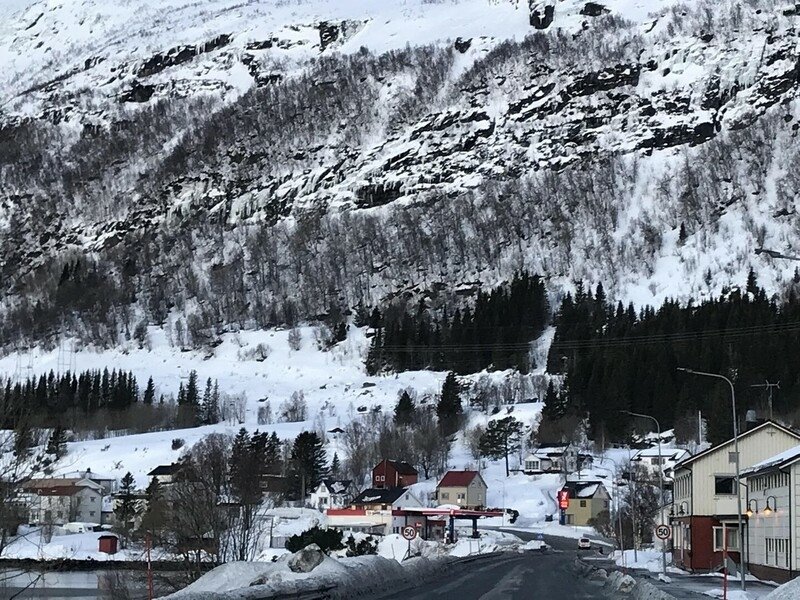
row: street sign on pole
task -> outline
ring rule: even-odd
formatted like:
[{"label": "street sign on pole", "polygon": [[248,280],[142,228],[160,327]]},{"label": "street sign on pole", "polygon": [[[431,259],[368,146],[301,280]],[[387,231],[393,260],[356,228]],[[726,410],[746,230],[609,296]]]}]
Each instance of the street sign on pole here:
[{"label": "street sign on pole", "polygon": [[402,530],[402,537],[410,542],[417,537],[417,529],[413,526],[405,526]]},{"label": "street sign on pole", "polygon": [[671,536],[671,527],[667,525],[662,523],[655,528],[656,536],[661,540],[668,540]]}]

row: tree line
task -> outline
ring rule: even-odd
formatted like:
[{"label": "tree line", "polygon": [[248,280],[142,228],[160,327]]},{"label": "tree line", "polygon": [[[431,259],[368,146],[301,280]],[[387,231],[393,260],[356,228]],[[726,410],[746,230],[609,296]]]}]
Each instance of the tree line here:
[{"label": "tree line", "polygon": [[155,430],[170,426],[181,427],[218,423],[229,411],[229,397],[221,393],[217,382],[208,378],[202,388],[197,371],[191,371],[186,382],[181,382],[177,397],[158,392],[151,376],[143,389],[131,371],[104,368],[74,373],[70,371],[58,374],[52,371],[20,380],[0,377],[0,426],[13,431],[24,426],[27,436],[32,428],[57,428],[61,436],[66,429],[76,432],[95,427],[117,428],[126,429],[125,425],[138,425]]},{"label": "tree line", "polygon": [[800,303],[793,286],[785,300],[769,299],[751,270],[744,287],[724,290],[718,297],[684,304],[668,299],[658,308],[648,306],[638,311],[632,306],[609,302],[601,284],[593,291],[579,284],[574,294],[566,294],[556,315],[556,334],[547,359],[550,373],[566,375],[561,391],[550,388],[546,398],[546,416],[552,420],[577,415],[588,415],[595,439],[623,440],[627,438],[635,424],[632,417],[622,412],[628,410],[652,415],[660,421],[662,429],[696,421],[697,411],[701,411],[706,420],[709,440],[716,443],[732,436],[732,417],[729,388],[723,382],[678,371],[678,366],[729,376],[736,385],[738,415],[742,420],[747,410],[763,408],[764,391],[749,387],[767,380],[780,382],[781,388],[774,401],[774,413],[796,422],[800,387],[800,373],[796,368],[796,349],[800,343]]},{"label": "tree line", "polygon": [[368,323],[374,331],[366,363],[367,371],[371,374],[387,371],[399,371],[428,369],[453,371],[459,374],[473,373],[486,369],[503,370],[513,367],[526,374],[531,366],[529,349],[527,344],[541,335],[550,319],[546,289],[541,278],[522,271],[514,274],[510,281],[487,292],[479,290],[473,304],[464,303],[450,314],[446,305],[438,309],[430,308],[423,297],[415,306],[390,306],[381,311],[374,309]]}]

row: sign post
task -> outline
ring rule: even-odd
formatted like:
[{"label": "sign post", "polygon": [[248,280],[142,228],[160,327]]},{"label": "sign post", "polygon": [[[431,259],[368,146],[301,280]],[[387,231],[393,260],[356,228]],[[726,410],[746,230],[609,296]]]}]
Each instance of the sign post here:
[{"label": "sign post", "polygon": [[417,537],[417,531],[416,527],[412,526],[406,526],[402,528],[401,533],[402,537],[408,541],[408,549],[404,560],[411,557],[411,541]]},{"label": "sign post", "polygon": [[569,490],[563,489],[558,491],[558,506],[560,510],[560,517],[559,522],[561,525],[565,525],[565,512],[569,505]]}]

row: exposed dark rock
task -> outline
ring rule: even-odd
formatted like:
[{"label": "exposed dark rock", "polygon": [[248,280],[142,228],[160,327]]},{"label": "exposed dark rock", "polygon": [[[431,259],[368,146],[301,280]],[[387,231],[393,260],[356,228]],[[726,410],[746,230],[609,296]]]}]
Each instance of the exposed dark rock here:
[{"label": "exposed dark rock", "polygon": [[223,47],[229,44],[231,40],[231,36],[227,34],[222,34],[205,43],[198,46],[193,45],[181,46],[173,48],[162,54],[156,54],[149,59],[142,63],[136,73],[138,77],[148,77],[163,71],[168,68],[173,67],[191,61],[195,56],[213,51]]},{"label": "exposed dark rock", "polygon": [[601,4],[593,2],[587,2],[583,7],[580,12],[581,15],[592,17],[597,17],[609,12],[611,11],[608,8]]},{"label": "exposed dark rock", "polygon": [[258,50],[271,49],[276,42],[277,42],[277,38],[270,38],[272,39],[265,40],[255,41],[247,43],[245,47],[246,50]]},{"label": "exposed dark rock", "polygon": [[363,186],[356,190],[357,199],[356,203],[359,208],[367,208],[385,205],[393,201],[402,196],[402,184],[398,181],[384,182],[386,183],[368,184]]},{"label": "exposed dark rock", "polygon": [[456,39],[454,46],[457,51],[463,54],[467,52],[471,46],[472,38],[464,39],[460,37]]},{"label": "exposed dark rock", "polygon": [[529,15],[530,25],[536,29],[541,30],[546,29],[552,24],[554,17],[554,4],[538,2],[535,0],[529,0]]},{"label": "exposed dark rock", "polygon": [[126,90],[119,95],[119,102],[133,102],[140,103],[149,101],[157,89],[155,85],[144,85],[135,79],[130,88]]}]

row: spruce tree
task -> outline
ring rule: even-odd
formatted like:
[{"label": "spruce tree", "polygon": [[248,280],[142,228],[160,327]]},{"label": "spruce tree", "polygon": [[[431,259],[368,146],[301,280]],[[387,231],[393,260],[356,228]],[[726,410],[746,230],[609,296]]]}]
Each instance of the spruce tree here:
[{"label": "spruce tree", "polygon": [[334,453],[331,463],[329,471],[330,471],[330,476],[335,479],[339,478],[341,474],[341,467],[340,460],[337,453]]},{"label": "spruce tree", "polygon": [[114,509],[115,518],[117,525],[117,529],[122,536],[124,545],[129,541],[133,528],[133,521],[137,512],[137,502],[135,496],[135,482],[132,474],[129,471],[122,479],[116,505]]},{"label": "spruce tree", "polygon": [[152,405],[155,399],[155,389],[153,380],[152,376],[149,377],[143,398],[143,403],[148,406]]},{"label": "spruce tree", "polygon": [[323,444],[316,432],[307,432],[302,432],[296,437],[292,446],[289,477],[290,493],[294,498],[304,502],[308,493],[318,486],[320,482],[327,474],[327,461]]},{"label": "spruce tree", "polygon": [[404,390],[400,396],[395,407],[394,414],[394,421],[396,425],[410,425],[414,420],[416,409],[414,402],[407,390]]},{"label": "spruce tree", "polygon": [[463,413],[463,409],[460,396],[461,388],[453,372],[449,372],[444,381],[436,410],[439,425],[445,435],[450,435],[456,432],[460,426]]},{"label": "spruce tree", "polygon": [[46,454],[53,456],[54,460],[58,460],[67,454],[66,446],[66,433],[61,425],[57,425],[54,429],[48,441],[46,449]]}]

